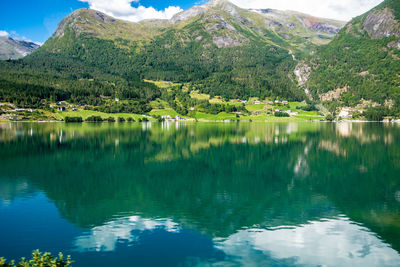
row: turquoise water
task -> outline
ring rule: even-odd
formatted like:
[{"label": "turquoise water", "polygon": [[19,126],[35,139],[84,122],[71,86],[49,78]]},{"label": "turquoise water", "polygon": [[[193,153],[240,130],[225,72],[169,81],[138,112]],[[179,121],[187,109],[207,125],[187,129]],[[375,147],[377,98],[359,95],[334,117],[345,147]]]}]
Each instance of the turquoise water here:
[{"label": "turquoise water", "polygon": [[72,255],[74,266],[180,266],[191,265],[307,266],[400,266],[400,125],[369,123],[145,123],[64,124],[60,123],[0,123],[0,256],[12,259],[29,256],[34,249]]}]

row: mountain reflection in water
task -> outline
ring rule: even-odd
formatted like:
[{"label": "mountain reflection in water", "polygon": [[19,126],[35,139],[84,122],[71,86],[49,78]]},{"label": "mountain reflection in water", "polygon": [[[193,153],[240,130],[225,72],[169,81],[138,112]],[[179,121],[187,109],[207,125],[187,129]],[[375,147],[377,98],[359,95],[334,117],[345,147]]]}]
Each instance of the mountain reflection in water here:
[{"label": "mountain reflection in water", "polygon": [[[188,123],[175,123],[66,124],[56,123],[0,123],[0,155],[2,170],[0,177],[0,235],[7,237],[0,245],[0,251],[8,258],[26,256],[33,249],[52,244],[43,250],[59,250],[72,255],[78,267],[95,263],[105,266],[118,259],[119,266],[130,266],[129,255],[135,255],[137,265],[169,265],[246,264],[263,265],[398,266],[400,262],[400,146],[400,125],[369,123]],[[28,215],[12,216],[19,211],[24,210],[24,206],[54,217],[52,236],[41,241],[34,232],[36,220]],[[23,240],[25,246],[18,248],[19,239],[15,237],[22,227],[30,228]],[[70,238],[64,237],[61,232],[73,232]],[[16,223],[17,217],[25,221]]]}]

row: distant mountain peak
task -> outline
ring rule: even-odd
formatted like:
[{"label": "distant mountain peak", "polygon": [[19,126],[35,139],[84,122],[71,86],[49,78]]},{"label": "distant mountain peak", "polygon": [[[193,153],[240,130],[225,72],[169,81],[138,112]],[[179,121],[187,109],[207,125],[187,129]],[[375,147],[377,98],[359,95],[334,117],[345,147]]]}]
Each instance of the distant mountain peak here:
[{"label": "distant mountain peak", "polygon": [[202,14],[208,11],[213,10],[217,10],[226,12],[232,15],[236,15],[237,14],[237,10],[240,9],[240,8],[230,2],[226,0],[212,0],[207,3],[201,6],[195,6],[187,10],[181,12],[173,16],[170,21],[174,24],[178,22],[183,21]]},{"label": "distant mountain peak", "polygon": [[55,37],[62,37],[64,34],[67,26],[72,27],[78,36],[83,29],[79,24],[86,24],[91,22],[90,18],[96,20],[100,22],[108,23],[112,23],[116,21],[116,19],[101,12],[96,10],[83,8],[75,11],[61,21],[55,33]]},{"label": "distant mountain peak", "polygon": [[28,55],[41,46],[37,44],[36,43],[27,41],[19,40],[14,39],[8,36],[1,36],[0,39],[0,60],[17,59],[23,58],[24,57]]},{"label": "distant mountain peak", "polygon": [[212,0],[203,5],[203,7],[209,8],[216,7],[225,8],[230,7],[228,8],[236,7],[236,8],[238,7],[229,1],[225,0]]}]

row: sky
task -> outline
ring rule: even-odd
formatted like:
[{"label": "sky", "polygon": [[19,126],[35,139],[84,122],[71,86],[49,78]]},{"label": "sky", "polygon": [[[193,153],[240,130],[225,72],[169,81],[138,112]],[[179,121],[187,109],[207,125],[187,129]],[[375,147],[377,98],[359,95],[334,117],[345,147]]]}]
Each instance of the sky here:
[{"label": "sky", "polygon": [[[45,0],[0,0],[0,36],[9,36],[16,39],[32,41],[36,42],[40,44],[45,42],[55,31],[59,22],[70,13],[80,8],[90,8],[98,10],[117,18],[135,22],[144,19],[156,18],[159,19],[168,19],[180,11],[188,9],[195,5],[205,4],[208,0],[171,0],[169,1],[155,0]],[[283,10],[293,10],[320,17],[336,19],[348,21],[353,17],[360,15],[382,2],[384,0],[231,0],[232,3],[244,8],[271,8]]]}]

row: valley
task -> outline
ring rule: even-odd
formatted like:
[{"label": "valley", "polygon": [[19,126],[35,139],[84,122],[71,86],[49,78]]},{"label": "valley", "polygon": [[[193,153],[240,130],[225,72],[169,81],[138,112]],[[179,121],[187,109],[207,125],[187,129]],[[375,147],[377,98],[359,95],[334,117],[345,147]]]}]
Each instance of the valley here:
[{"label": "valley", "polygon": [[[236,100],[268,102],[281,101],[298,102],[317,108],[316,112],[310,115],[313,120],[346,118],[372,120],[397,120],[400,116],[400,82],[398,74],[400,70],[400,51],[397,47],[400,37],[400,24],[397,16],[399,8],[396,1],[387,0],[372,10],[348,23],[334,20],[319,18],[296,12],[267,9],[242,9],[225,0],[214,0],[201,6],[197,6],[177,14],[169,20],[146,20],[135,23],[116,19],[98,11],[89,9],[80,9],[72,13],[61,22],[52,37],[33,53],[20,60],[0,61],[0,101],[23,109],[34,108],[53,113],[49,118],[58,119],[64,118],[50,110],[59,101],[65,101],[72,105],[82,105],[93,111],[110,114],[123,113],[150,116],[159,111],[154,102],[165,101],[165,108],[181,116],[196,119],[206,118],[212,120],[236,119],[241,116],[247,120],[270,119],[279,108],[266,105],[259,110],[245,107],[240,110],[232,109]],[[172,88],[159,86],[163,81]],[[192,97],[196,95],[210,96],[205,98]],[[194,113],[207,115],[196,117]],[[295,108],[292,113],[300,112]]]}]

